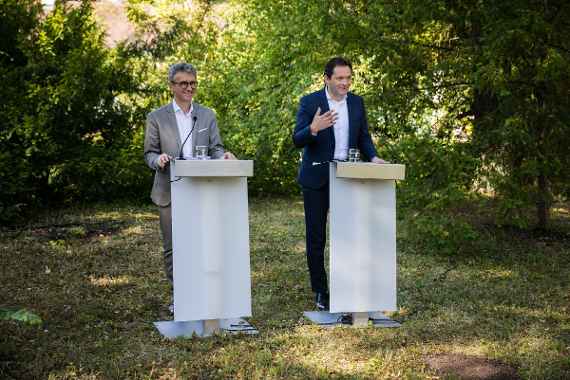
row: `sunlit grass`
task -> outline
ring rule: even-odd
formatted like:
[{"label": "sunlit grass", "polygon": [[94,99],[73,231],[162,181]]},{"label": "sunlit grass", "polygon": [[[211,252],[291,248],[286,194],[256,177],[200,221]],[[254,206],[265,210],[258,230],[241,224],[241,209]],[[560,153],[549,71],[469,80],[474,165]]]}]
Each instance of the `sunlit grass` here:
[{"label": "sunlit grass", "polygon": [[[1,270],[0,307],[25,307],[41,316],[44,321],[41,329],[4,321],[0,322],[0,378],[99,379],[184,379],[188,378],[277,379],[338,378],[433,379],[438,377],[425,364],[426,356],[442,353],[456,353],[498,360],[515,368],[524,379],[562,379],[570,377],[570,242],[564,238],[522,240],[507,233],[483,231],[474,253],[449,256],[427,250],[410,239],[405,212],[399,213],[398,264],[398,311],[390,315],[403,323],[400,329],[326,329],[310,325],[302,316],[302,312],[314,308],[307,274],[304,243],[303,205],[299,198],[283,199],[252,199],[250,203],[250,233],[253,316],[250,320],[261,332],[255,337],[241,336],[164,340],[153,327],[152,321],[168,319],[169,287],[163,276],[157,212],[153,207],[103,206],[48,212],[21,230],[8,229],[0,232]],[[563,207],[556,220],[568,220]]]},{"label": "sunlit grass", "polygon": [[113,286],[129,284],[129,280],[128,276],[120,276],[116,277],[106,276],[96,277],[90,274],[89,280],[94,286],[105,287],[111,287]]}]

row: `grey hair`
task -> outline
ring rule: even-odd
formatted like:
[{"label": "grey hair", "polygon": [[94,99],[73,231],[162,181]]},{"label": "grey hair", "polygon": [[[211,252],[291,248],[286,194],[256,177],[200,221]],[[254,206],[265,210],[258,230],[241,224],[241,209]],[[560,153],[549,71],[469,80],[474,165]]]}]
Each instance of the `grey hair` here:
[{"label": "grey hair", "polygon": [[197,72],[196,68],[192,65],[185,62],[181,62],[181,63],[172,64],[169,68],[168,73],[168,78],[169,82],[175,81],[174,80],[174,76],[179,72],[185,72],[193,75],[197,78]]}]

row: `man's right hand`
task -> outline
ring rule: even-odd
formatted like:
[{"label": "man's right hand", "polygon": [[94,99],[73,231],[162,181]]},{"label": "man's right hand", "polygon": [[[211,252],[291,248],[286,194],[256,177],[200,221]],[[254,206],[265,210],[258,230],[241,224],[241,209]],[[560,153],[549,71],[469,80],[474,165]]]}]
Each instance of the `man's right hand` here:
[{"label": "man's right hand", "polygon": [[162,169],[164,169],[165,165],[169,162],[171,158],[168,154],[164,153],[162,153],[158,158],[158,163],[157,161],[158,166]]},{"label": "man's right hand", "polygon": [[336,121],[338,117],[337,113],[333,110],[330,110],[323,114],[320,113],[321,110],[319,106],[315,114],[312,122],[310,126],[311,134],[316,135],[320,131],[327,128],[331,127]]}]

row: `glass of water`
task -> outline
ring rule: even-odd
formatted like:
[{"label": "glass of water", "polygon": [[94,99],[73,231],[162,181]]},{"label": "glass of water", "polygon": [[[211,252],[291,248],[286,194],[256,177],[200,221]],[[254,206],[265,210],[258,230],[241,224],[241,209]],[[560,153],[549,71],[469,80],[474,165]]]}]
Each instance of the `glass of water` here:
[{"label": "glass of water", "polygon": [[360,153],[359,149],[355,148],[350,148],[348,152],[348,161],[351,162],[359,162],[360,160]]},{"label": "glass of water", "polygon": [[203,160],[208,158],[207,157],[208,147],[206,146],[196,146],[195,149],[195,159]]}]

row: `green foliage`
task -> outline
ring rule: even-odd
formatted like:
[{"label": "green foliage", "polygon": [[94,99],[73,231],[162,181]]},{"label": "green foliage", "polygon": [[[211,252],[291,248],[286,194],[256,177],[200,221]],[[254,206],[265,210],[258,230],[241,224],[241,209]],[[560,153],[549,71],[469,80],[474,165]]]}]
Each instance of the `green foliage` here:
[{"label": "green foliage", "polygon": [[[567,153],[570,136],[568,132],[569,116],[570,53],[566,36],[570,29],[562,20],[570,16],[570,7],[559,2],[552,2],[547,6],[531,3],[507,9],[500,6],[500,20],[493,20],[493,28],[483,24],[478,41],[479,55],[476,59],[480,62],[476,70],[471,75],[475,88],[472,110],[475,116],[473,138],[474,145],[484,158],[482,169],[491,182],[494,189],[504,198],[503,209],[507,215],[516,215],[518,207],[535,204],[538,208],[538,223],[541,228],[546,226],[547,211],[554,198],[566,192],[570,170],[570,157]],[[494,10],[489,7],[478,12],[490,12]]]},{"label": "green foliage", "polygon": [[0,76],[3,82],[0,88],[0,118],[1,122],[0,135],[0,144],[3,148],[0,152],[0,197],[0,219],[6,218],[17,212],[23,197],[18,196],[21,191],[25,191],[29,185],[29,176],[30,164],[21,156],[24,152],[22,139],[18,135],[14,122],[21,117],[19,110],[22,102],[22,84],[26,78],[26,67],[28,60],[21,46],[37,24],[41,8],[40,2],[35,0],[23,1],[5,1],[0,2]]},{"label": "green foliage", "polygon": [[[219,110],[220,120],[223,129],[229,131],[228,147],[234,150],[241,157],[255,160],[255,176],[250,180],[253,193],[290,193],[299,191],[295,180],[300,156],[293,146],[291,137],[299,99],[314,82],[312,77],[321,70],[314,58],[315,54],[311,45],[312,37],[320,33],[318,25],[311,25],[308,20],[318,21],[317,7],[309,5],[303,9],[299,3],[272,3],[251,1],[245,2],[231,18],[221,37],[220,61],[208,63],[208,69],[215,73],[215,79],[211,82],[210,97],[213,107]],[[300,34],[307,36],[303,42],[297,38]],[[245,18],[248,22],[246,26],[242,22]]]},{"label": "green foliage", "polygon": [[[130,127],[133,112],[117,99],[118,95],[132,86],[130,75],[120,61],[103,44],[103,34],[93,20],[91,2],[83,2],[79,7],[71,7],[59,1],[54,10],[42,18],[36,8],[22,6],[21,13],[3,13],[10,23],[18,25],[20,19],[28,19],[29,28],[12,30],[14,50],[19,54],[19,65],[3,66],[8,75],[4,90],[6,105],[0,112],[5,125],[0,134],[0,140],[5,148],[0,155],[0,172],[3,178],[0,204],[2,219],[8,220],[19,205],[34,206],[81,200],[113,198],[125,190],[132,196],[132,189],[140,190],[140,183],[149,184],[140,180],[143,166],[139,159],[133,160],[131,145],[136,131]],[[3,3],[1,7],[8,7],[14,4]],[[29,2],[37,7],[39,2]]]},{"label": "green foliage", "polygon": [[30,51],[32,74],[35,78],[28,91],[28,102],[36,109],[24,127],[41,131],[36,148],[30,152],[30,160],[37,162],[52,196],[62,200],[74,200],[82,197],[105,196],[107,188],[116,193],[120,186],[109,187],[115,183],[110,177],[121,171],[120,160],[115,159],[120,148],[130,145],[133,131],[129,128],[129,111],[116,98],[120,91],[131,86],[125,68],[113,64],[113,58],[103,45],[102,35],[92,18],[90,2],[84,2],[78,9],[67,9],[63,6],[57,7],[44,21],[33,44],[35,49]]},{"label": "green foliage", "polygon": [[412,135],[400,139],[396,142],[382,147],[381,151],[386,158],[406,165],[406,179],[399,184],[399,198],[402,205],[413,209],[425,209],[437,212],[445,210],[448,206],[458,204],[468,196],[477,167],[478,161],[471,156],[470,147],[467,143],[445,143],[437,140],[430,136]]},{"label": "green foliage", "polygon": [[272,2],[257,0],[219,2],[170,0],[132,0],[125,2],[129,18],[136,26],[136,36],[112,49],[104,46],[101,31],[93,20],[90,0],[73,7],[58,1],[54,10],[42,17],[40,1],[2,1],[1,72],[3,78],[0,141],[5,148],[0,154],[0,217],[6,219],[25,206],[127,197],[147,198],[152,173],[143,165],[141,156],[145,114],[171,100],[166,81],[167,68],[173,62],[185,60],[198,66],[200,83],[197,101],[215,110],[226,147],[240,158],[255,160],[255,176],[249,180],[251,194],[283,194],[299,192],[295,179],[300,155],[290,140],[300,96],[322,87],[322,66],[333,55],[345,55],[353,61],[355,70],[354,90],[365,98],[372,133],[383,158],[408,164],[408,178],[399,186],[401,205],[436,215],[458,205],[480,186],[500,200],[498,223],[529,225],[527,208],[536,207],[539,226],[545,227],[551,203],[570,194],[570,155],[566,154],[570,141],[570,48],[568,44],[570,7],[561,0],[545,3],[519,0],[466,2],[429,1],[299,0]]},{"label": "green foliage", "polygon": [[[298,100],[314,83],[314,74],[321,71],[323,62],[332,52],[314,53],[321,27],[315,23],[309,32],[315,37],[312,46],[298,40],[298,34],[307,33],[306,27],[311,19],[320,17],[318,5],[304,7],[303,3],[230,2],[225,10],[206,1],[198,1],[185,13],[188,17],[180,17],[177,10],[181,5],[174,1],[167,4],[148,1],[130,1],[129,16],[137,23],[140,33],[149,33],[156,37],[146,44],[132,44],[124,49],[129,58],[147,68],[143,73],[146,82],[153,83],[153,101],[149,105],[154,108],[170,100],[165,81],[168,64],[180,60],[186,60],[197,66],[200,84],[197,101],[215,110],[226,148],[234,152],[239,158],[255,160],[255,176],[249,180],[251,193],[290,193],[299,191],[295,181],[299,156],[292,143],[291,137]],[[140,10],[145,6],[154,6],[154,16],[149,16]],[[223,17],[223,27],[220,23],[215,17]],[[153,64],[158,58],[160,65]]]},{"label": "green foliage", "polygon": [[471,156],[470,147],[467,143],[444,143],[428,135],[411,135],[383,147],[381,151],[383,156],[391,160],[406,164],[406,179],[398,184],[398,202],[401,210],[407,214],[406,225],[409,239],[425,249],[443,254],[454,255],[465,251],[469,243],[477,238],[478,234],[468,222],[457,220],[450,216],[450,211],[461,207],[473,199],[470,191],[478,162]]},{"label": "green foliage", "polygon": [[434,88],[425,87],[433,98],[439,98],[438,107],[447,111],[448,126],[457,126],[453,119],[461,121],[472,148],[473,156],[482,158],[477,177],[486,181],[502,200],[503,221],[515,222],[516,210],[536,204],[538,216],[537,223],[541,228],[546,226],[548,210],[554,198],[567,193],[570,157],[566,152],[570,137],[568,125],[570,50],[566,36],[570,31],[568,25],[562,21],[570,17],[570,9],[565,2],[550,2],[546,4],[522,1],[494,2],[483,1],[475,4],[435,2],[432,11],[408,9],[402,20],[416,26],[420,35],[432,37],[432,41],[420,40],[426,52],[433,54],[419,73],[427,77]]},{"label": "green foliage", "polygon": [[14,310],[2,308],[0,308],[0,320],[11,320],[20,322],[31,325],[40,325],[43,323],[41,318],[35,314],[25,309]]},{"label": "green foliage", "polygon": [[438,254],[454,256],[459,254],[472,253],[472,249],[473,244],[480,236],[474,227],[468,222],[450,216],[447,210],[447,214],[422,211],[409,214],[406,222],[410,241],[423,250],[433,252]]},{"label": "green foliage", "polygon": [[[326,1],[331,27],[327,29],[333,39],[343,43],[342,51],[353,57],[365,70],[357,87],[366,97],[373,127],[384,141],[414,136],[418,130],[429,130],[435,144],[448,144],[449,137],[460,136],[459,143],[471,145],[470,156],[481,161],[472,179],[478,182],[486,181],[503,201],[503,209],[507,211],[513,207],[537,205],[539,217],[538,224],[544,227],[549,206],[555,197],[567,194],[570,175],[567,147],[570,142],[568,104],[570,97],[570,47],[568,43],[570,8],[566,2],[556,1],[545,3],[513,0],[500,2],[482,1],[476,3],[436,1],[371,2],[358,0],[349,2]],[[512,213],[504,212],[506,219],[512,221]]]}]

